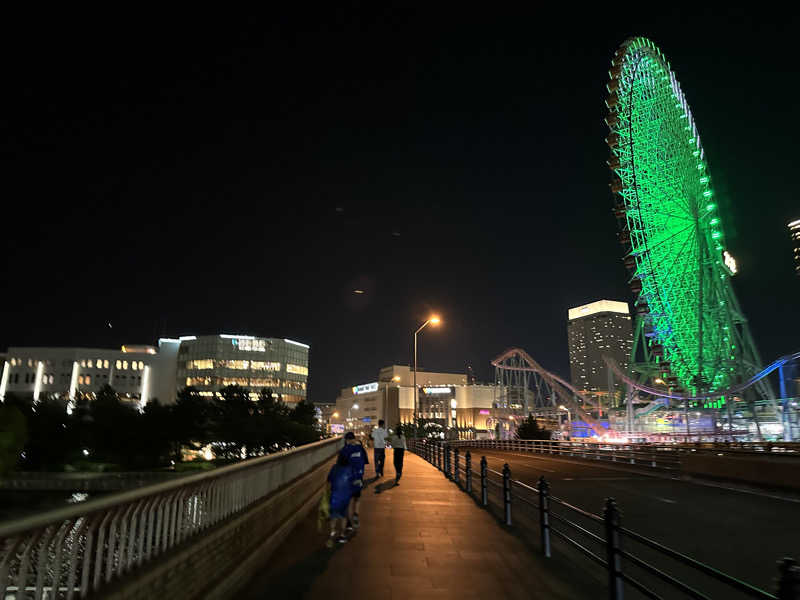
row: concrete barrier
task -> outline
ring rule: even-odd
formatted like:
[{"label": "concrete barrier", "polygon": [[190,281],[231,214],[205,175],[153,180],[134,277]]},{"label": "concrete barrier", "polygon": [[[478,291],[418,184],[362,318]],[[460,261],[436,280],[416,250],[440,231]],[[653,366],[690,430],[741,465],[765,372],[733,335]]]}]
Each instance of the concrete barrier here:
[{"label": "concrete barrier", "polygon": [[690,452],[681,456],[681,473],[690,477],[705,478],[744,483],[766,487],[800,491],[800,460],[795,456],[786,456],[766,454],[735,454],[700,452],[695,453]]}]

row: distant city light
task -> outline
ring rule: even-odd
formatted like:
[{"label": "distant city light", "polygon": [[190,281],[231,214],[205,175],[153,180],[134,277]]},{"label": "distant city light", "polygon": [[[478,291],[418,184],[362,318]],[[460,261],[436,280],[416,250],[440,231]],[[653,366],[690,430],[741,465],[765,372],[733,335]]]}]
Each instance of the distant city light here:
[{"label": "distant city light", "polygon": [[356,294],[364,294],[364,291],[360,289],[355,289],[354,292]]}]

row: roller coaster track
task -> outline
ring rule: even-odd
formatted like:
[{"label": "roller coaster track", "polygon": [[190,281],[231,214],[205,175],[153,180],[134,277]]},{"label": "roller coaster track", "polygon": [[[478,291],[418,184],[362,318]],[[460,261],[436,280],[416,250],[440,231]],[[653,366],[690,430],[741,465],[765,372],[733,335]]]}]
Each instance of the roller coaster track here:
[{"label": "roller coaster track", "polygon": [[[566,381],[542,367],[524,350],[520,348],[511,348],[496,357],[490,364],[500,369],[533,372],[538,374],[556,393],[564,404],[568,406],[599,436],[607,435],[610,431],[597,420],[593,418],[575,399],[577,397],[587,405],[597,409],[597,404],[591,399],[586,397]],[[505,360],[516,355],[528,366],[513,366],[502,364]]]},{"label": "roller coaster track", "polygon": [[627,384],[638,390],[661,397],[679,400],[702,400],[711,396],[727,396],[736,394],[744,390],[753,385],[780,367],[789,362],[800,359],[800,352],[786,355],[779,358],[745,382],[728,388],[724,390],[715,391],[711,394],[696,396],[677,394],[673,392],[648,386],[640,383],[636,381],[624,373],[615,360],[607,356],[602,357],[608,366],[614,371],[615,375]]}]

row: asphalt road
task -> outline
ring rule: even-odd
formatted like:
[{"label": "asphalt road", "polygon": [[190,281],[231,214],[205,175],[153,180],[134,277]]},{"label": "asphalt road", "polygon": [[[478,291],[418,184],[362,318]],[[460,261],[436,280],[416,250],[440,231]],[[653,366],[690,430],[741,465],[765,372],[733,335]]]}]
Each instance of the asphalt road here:
[{"label": "asphalt road", "polygon": [[[590,512],[602,514],[606,498],[613,497],[621,511],[623,526],[758,587],[773,593],[778,572],[776,561],[785,556],[800,557],[800,500],[767,493],[757,493],[645,475],[628,469],[592,463],[511,452],[474,450],[473,465],[485,454],[490,469],[501,471],[504,463],[509,463],[513,479],[534,487],[541,475],[550,483],[551,494]],[[641,555],[659,565],[670,567],[701,588],[705,578],[696,576],[670,561],[658,559],[649,549],[642,549]],[[711,597],[723,597],[717,588],[711,586]],[[635,551],[642,547],[626,543],[625,549]],[[587,545],[604,557],[602,547]],[[565,542],[553,539],[555,551]],[[563,515],[573,519],[573,514],[560,508]],[[665,597],[684,597],[676,592]],[[590,529],[599,532],[599,528],[591,524]]]}]

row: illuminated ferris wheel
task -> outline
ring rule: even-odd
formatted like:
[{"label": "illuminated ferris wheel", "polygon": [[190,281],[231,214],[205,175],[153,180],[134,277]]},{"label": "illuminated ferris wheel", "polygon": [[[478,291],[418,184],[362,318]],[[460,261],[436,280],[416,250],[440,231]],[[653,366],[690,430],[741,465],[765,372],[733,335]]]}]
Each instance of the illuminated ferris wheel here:
[{"label": "illuminated ferris wheel", "polygon": [[[706,159],[695,120],[670,64],[653,42],[639,36],[623,43],[612,60],[607,102],[609,134],[606,140],[611,150],[612,191],[616,199],[615,214],[620,225],[619,241],[625,249],[624,264],[628,268],[637,316],[635,356],[633,362],[641,380],[659,379],[678,394],[709,395],[745,380],[759,370],[760,360],[729,279],[737,272],[735,262],[726,250],[725,237]],[[766,381],[760,387],[762,397],[770,396]]]}]

